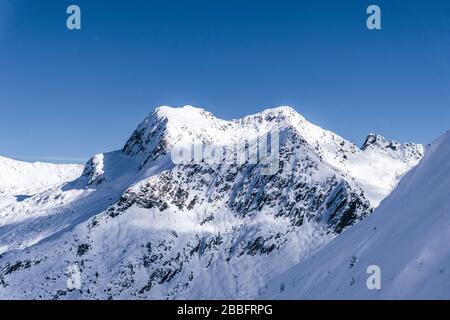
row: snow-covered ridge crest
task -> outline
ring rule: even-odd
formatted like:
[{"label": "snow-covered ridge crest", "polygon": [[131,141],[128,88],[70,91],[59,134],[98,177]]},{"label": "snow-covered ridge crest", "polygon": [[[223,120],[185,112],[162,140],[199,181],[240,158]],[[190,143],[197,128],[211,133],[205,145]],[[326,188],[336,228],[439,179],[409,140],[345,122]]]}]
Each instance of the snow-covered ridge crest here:
[{"label": "snow-covered ridge crest", "polygon": [[[285,127],[287,122],[280,122],[280,120],[287,120],[287,115],[300,117],[292,108],[284,107],[276,108],[267,110],[260,113],[235,120],[223,120],[216,117],[211,113],[203,109],[190,106],[185,106],[181,108],[175,108],[164,106],[158,108],[141,123],[127,142],[122,151],[128,155],[142,157],[146,162],[149,158],[154,158],[161,154],[165,154],[173,147],[178,144],[185,144],[206,143],[211,142],[225,144],[223,145],[235,143],[245,137],[249,139],[256,139],[259,134],[264,134],[278,127]],[[261,126],[262,122],[266,125]]]},{"label": "snow-covered ridge crest", "polygon": [[[330,131],[321,128],[309,122],[292,107],[285,106],[270,108],[255,114],[232,120],[223,120],[216,117],[210,112],[204,109],[187,105],[179,108],[164,106],[159,107],[141,122],[123,148],[123,152],[130,155],[134,155],[144,152],[151,152],[155,147],[155,142],[159,138],[165,138],[166,142],[176,143],[187,136],[194,141],[207,138],[219,140],[225,142],[234,138],[246,129],[258,129],[259,133],[278,128],[292,126],[311,144],[318,144],[322,145],[328,143],[348,145],[348,149],[358,149],[355,145]],[[402,145],[394,141],[387,141],[382,136],[371,134],[367,137],[366,144],[362,147],[363,151],[372,141],[383,141],[383,145],[394,147]],[[415,144],[405,144],[406,148]]]}]

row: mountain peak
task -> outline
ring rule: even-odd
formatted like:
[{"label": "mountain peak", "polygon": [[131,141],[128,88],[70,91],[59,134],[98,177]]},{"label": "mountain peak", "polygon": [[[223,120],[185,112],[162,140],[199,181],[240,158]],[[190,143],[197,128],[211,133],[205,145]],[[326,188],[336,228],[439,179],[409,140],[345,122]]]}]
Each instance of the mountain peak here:
[{"label": "mountain peak", "polygon": [[381,151],[386,153],[395,158],[405,161],[418,161],[424,156],[425,152],[425,146],[421,144],[409,143],[400,143],[394,140],[389,140],[381,135],[373,133],[369,133],[361,149],[362,150],[370,153],[372,151],[379,152]]},{"label": "mountain peak", "polygon": [[390,149],[394,151],[397,151],[403,147],[404,148],[409,148],[413,147],[421,149],[424,147],[420,144],[410,143],[403,143],[403,144],[394,140],[390,140],[379,134],[373,133],[369,133],[361,149],[364,150],[371,148],[376,148],[376,147],[384,149]]},{"label": "mountain peak", "polygon": [[360,148],[363,150],[365,150],[372,146],[385,147],[386,145],[390,145],[391,143],[395,143],[395,141],[391,141],[387,140],[384,136],[374,133],[369,133],[367,136],[365,141],[362,147]]},{"label": "mountain peak", "polygon": [[[203,108],[186,105],[181,107],[161,106],[156,108],[154,112],[148,117],[155,117],[166,119],[170,121],[177,121],[188,122],[196,118],[199,119],[220,120],[210,112]],[[220,121],[234,122],[252,118],[260,118],[263,120],[270,121],[275,119],[295,117],[303,118],[295,109],[289,106],[279,106],[277,107],[269,108],[257,113],[233,120],[222,120]]]},{"label": "mountain peak", "polygon": [[132,156],[140,155],[145,158],[152,157],[163,154],[178,141],[182,140],[183,136],[196,137],[202,133],[214,128],[221,127],[229,123],[227,121],[216,118],[212,113],[202,108],[187,105],[182,107],[161,106],[157,108],[139,124],[126,144],[122,151],[125,154]]},{"label": "mountain peak", "polygon": [[205,118],[215,118],[212,113],[202,108],[189,105],[184,105],[186,106],[181,107],[161,106],[156,108],[152,115],[162,118],[170,119],[190,118],[194,117]]},{"label": "mountain peak", "polygon": [[304,120],[304,117],[299,114],[295,109],[289,106],[281,106],[277,107],[269,108],[255,114],[244,117],[238,120],[246,121],[245,120],[258,118],[262,121],[266,121],[269,122],[275,120],[280,120],[293,119],[295,118]]},{"label": "mountain peak", "polygon": [[261,112],[263,114],[275,114],[294,115],[299,115],[297,111],[293,108],[289,106],[277,106],[279,107],[275,107],[269,108]]},{"label": "mountain peak", "polygon": [[279,127],[283,127],[289,124],[301,122],[305,119],[297,113],[293,108],[286,106],[277,107],[265,110],[259,113],[234,120],[223,120],[216,117],[210,112],[202,108],[194,107],[190,105],[186,105],[182,107],[161,106],[157,108],[141,122],[128,141],[122,151],[126,154],[132,156],[141,155],[145,158],[152,157],[165,153],[167,149],[179,142],[215,141],[222,140],[225,144],[227,137],[233,140],[234,130],[240,130],[242,135],[245,129],[257,130],[261,129],[261,124],[265,122],[264,130],[268,131],[272,128]]}]

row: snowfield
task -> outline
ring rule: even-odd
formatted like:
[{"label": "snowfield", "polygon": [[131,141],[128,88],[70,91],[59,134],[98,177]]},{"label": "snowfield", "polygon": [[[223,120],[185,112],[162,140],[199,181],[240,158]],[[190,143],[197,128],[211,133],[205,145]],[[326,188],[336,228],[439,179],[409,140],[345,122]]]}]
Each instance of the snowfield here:
[{"label": "snowfield", "polygon": [[[333,133],[312,124],[290,107],[278,107],[236,120],[220,120],[204,109],[188,106],[181,108],[159,107],[140,123],[122,150],[97,155],[90,159],[77,179],[54,180],[20,197],[14,197],[0,205],[0,299],[236,299],[255,298],[264,294],[268,282],[309,257],[344,231],[368,216],[391,191],[402,177],[422,159],[426,149],[421,145],[389,141],[376,134],[370,134],[361,148]],[[265,175],[266,164],[241,163],[235,159],[215,164],[194,161],[178,164],[171,162],[172,149],[194,145],[210,146],[215,144],[231,146],[245,140],[250,149],[266,134],[279,131],[279,168],[275,175]],[[80,274],[79,287],[67,286],[74,274]],[[15,182],[12,174],[0,167],[1,176]],[[24,169],[17,171],[29,179],[33,175]]]},{"label": "snowfield", "polygon": [[[272,299],[450,299],[450,168],[450,131],[433,143],[420,163],[403,178],[398,186],[369,217],[345,231],[338,237],[308,259],[298,264],[269,283],[262,297]],[[368,290],[366,281],[369,276],[366,272],[369,265],[378,265],[381,271],[381,289]]]},{"label": "snowfield", "polygon": [[47,188],[73,180],[74,180],[80,176],[83,169],[83,166],[72,164],[53,164],[37,162],[33,163],[29,163],[6,158],[0,156],[0,196],[15,193],[22,193],[26,194],[40,191]]}]

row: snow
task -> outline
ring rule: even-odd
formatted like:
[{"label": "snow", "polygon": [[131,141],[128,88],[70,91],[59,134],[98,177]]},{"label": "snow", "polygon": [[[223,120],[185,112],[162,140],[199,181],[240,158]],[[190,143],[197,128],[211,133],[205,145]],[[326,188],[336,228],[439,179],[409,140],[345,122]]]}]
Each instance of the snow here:
[{"label": "snow", "polygon": [[[32,163],[24,162],[2,157],[0,157],[0,222],[4,216],[8,215],[8,207],[14,206],[26,201],[34,195],[45,191],[46,190],[65,183],[74,180],[81,175],[83,168],[81,165],[71,164],[54,164],[38,162]],[[8,220],[12,218],[11,216],[7,216]]]},{"label": "snow", "polygon": [[81,175],[82,170],[82,166],[73,164],[53,164],[37,162],[33,163],[29,163],[6,158],[4,157],[0,157],[0,195],[13,192],[20,192],[37,191],[72,180]]},{"label": "snow", "polygon": [[[450,183],[450,131],[431,145],[422,161],[402,179],[398,186],[369,217],[350,228],[311,257],[295,266],[270,282],[262,298],[281,299],[449,299],[450,267],[450,199],[449,195]],[[369,276],[366,272],[369,265],[378,265],[381,270],[381,289],[369,290],[366,285],[366,281]],[[351,264],[351,260],[356,260],[355,265]]]},{"label": "snow", "polygon": [[[228,121],[219,119],[204,109],[187,106],[176,108],[165,106],[158,108],[139,125],[137,132],[142,132],[142,141],[155,141],[155,130],[162,121],[166,131],[163,138],[170,148],[187,148],[196,143],[219,145],[239,144],[244,140],[251,142],[256,141],[259,137],[275,130],[281,131],[286,128],[292,127],[303,137],[310,146],[316,147],[318,153],[328,165],[346,173],[363,187],[367,197],[374,207],[378,206],[381,200],[389,194],[405,172],[418,163],[424,153],[425,149],[422,145],[408,143],[403,145],[394,141],[388,141],[379,135],[369,134],[368,139],[373,136],[376,140],[367,144],[362,149],[332,132],[321,128],[309,122],[292,108],[285,106],[268,109],[262,112],[239,119]],[[156,145],[149,143],[144,146],[129,144],[124,148],[127,154],[135,155],[140,154],[145,150],[141,157],[146,158],[155,150]],[[394,145],[396,150],[390,149]]]},{"label": "snow", "polygon": [[[278,107],[239,119],[223,120],[200,108],[186,106],[182,108],[160,107],[142,121],[121,150],[94,156],[87,163],[81,176],[75,180],[56,181],[20,199],[14,198],[0,205],[0,283],[8,283],[0,293],[0,298],[101,298],[255,298],[269,280],[301,261],[334,238],[343,229],[369,214],[397,183],[401,176],[416,164],[423,155],[423,146],[390,142],[381,137],[362,149],[333,133],[312,124],[290,107]],[[175,165],[171,160],[170,152],[173,148],[193,144],[215,144],[228,146],[247,140],[251,145],[267,132],[280,131],[281,145],[279,172],[273,176],[261,176],[261,165],[226,163],[215,165],[192,163]],[[73,269],[73,264],[82,269],[83,291],[66,291],[66,280],[61,270]],[[8,272],[17,261],[34,261],[33,267]],[[77,249],[82,243],[89,250],[80,257]]]},{"label": "snow", "polygon": [[[43,165],[49,172],[41,171],[35,173],[31,170],[22,173],[18,170],[18,175],[23,174],[26,178],[33,178],[33,174],[38,175],[42,173],[48,173],[42,179],[50,178],[56,184],[51,184],[43,189],[30,189],[26,186],[27,193],[22,193],[27,197],[18,197],[17,191],[25,188],[11,189],[15,191],[0,200],[0,237],[2,245],[1,253],[18,249],[24,249],[44,240],[53,238],[66,230],[70,229],[94,215],[104,210],[115,201],[136,178],[138,165],[134,160],[115,152],[94,156],[86,165],[83,172],[82,166],[75,165],[68,168],[75,171],[69,177],[58,182],[52,169],[62,170],[65,165]],[[22,164],[13,162],[17,167],[22,168]]]}]

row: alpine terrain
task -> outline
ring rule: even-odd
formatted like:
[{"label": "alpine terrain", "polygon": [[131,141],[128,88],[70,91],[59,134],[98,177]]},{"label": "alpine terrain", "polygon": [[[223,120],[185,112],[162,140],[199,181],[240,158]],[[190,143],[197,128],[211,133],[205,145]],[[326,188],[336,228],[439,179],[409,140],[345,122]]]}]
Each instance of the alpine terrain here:
[{"label": "alpine terrain", "polygon": [[[361,148],[333,133],[312,124],[290,107],[274,108],[236,120],[221,120],[203,109],[188,106],[181,108],[159,107],[139,125],[121,150],[97,155],[90,159],[79,177],[71,181],[54,179],[44,188],[30,192],[13,192],[6,202],[0,202],[0,299],[113,299],[254,298],[268,292],[266,286],[269,281],[309,257],[343,231],[346,239],[355,233],[344,231],[370,214],[395,187],[402,176],[420,161],[425,151],[422,145],[397,143],[371,133]],[[420,230],[412,218],[388,208],[395,203],[395,209],[414,207],[418,211],[424,202],[411,198],[399,199],[424,171],[423,167],[434,166],[433,159],[438,147],[436,143],[426,161],[404,179],[396,194],[383,203],[376,217],[359,224],[354,238],[358,240],[367,235],[372,242],[349,241],[360,250],[375,243],[370,233],[379,234],[377,245],[389,242],[391,234],[384,234],[392,226],[398,226],[397,234],[412,224]],[[181,162],[172,161],[179,150],[195,150],[199,145],[204,155],[208,150],[220,147],[234,151],[230,154],[214,152],[216,163],[193,157]],[[377,224],[377,230],[368,225],[389,212],[388,225]],[[242,161],[242,155],[250,154],[256,149],[261,161]],[[257,148],[267,135],[271,137],[267,154]],[[422,183],[421,190],[444,185],[442,180],[435,178],[436,185]],[[10,173],[0,166],[0,188]],[[29,168],[18,168],[18,175],[29,177]],[[320,265],[311,265],[306,274],[321,270]],[[423,262],[432,253],[423,249]],[[273,156],[277,159],[275,164],[264,161]],[[348,272],[362,271],[358,264]],[[437,218],[441,211],[428,212]],[[424,220],[432,222],[431,217],[422,216]],[[349,251],[338,259],[347,259]],[[446,228],[448,224],[442,223],[438,228]],[[362,251],[354,251],[358,259]],[[392,276],[386,268],[386,277]]]},{"label": "alpine terrain", "polygon": [[[450,238],[450,199],[449,195],[450,183],[450,131],[430,145],[422,161],[402,179],[398,186],[368,218],[345,231],[337,238],[312,256],[270,282],[264,294],[264,298],[298,299],[450,299],[449,285],[450,281],[450,249],[448,245]],[[379,277],[377,281],[374,277],[376,272]],[[378,281],[378,287],[371,286]]]}]

